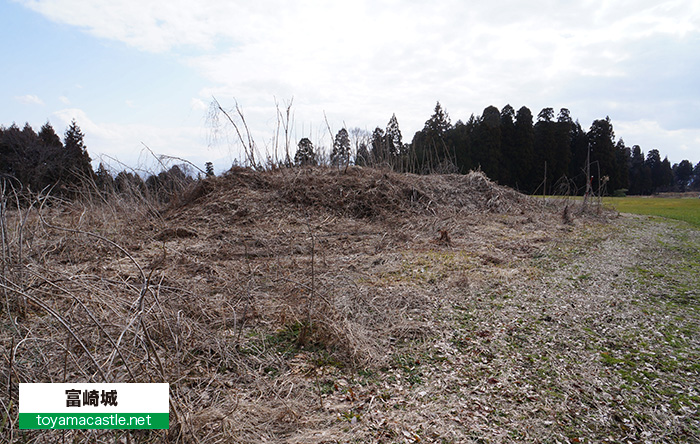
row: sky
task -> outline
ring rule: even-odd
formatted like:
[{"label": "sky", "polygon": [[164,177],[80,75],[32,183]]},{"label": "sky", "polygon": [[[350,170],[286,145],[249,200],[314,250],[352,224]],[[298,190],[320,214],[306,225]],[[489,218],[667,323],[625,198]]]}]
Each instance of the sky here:
[{"label": "sky", "polygon": [[528,106],[535,117],[543,107],[568,108],[586,131],[594,120],[610,116],[617,139],[623,138],[627,146],[638,145],[646,152],[656,148],[674,164],[688,158],[695,165],[700,159],[700,3],[696,0],[544,0],[533,2],[494,0],[484,2],[395,0],[391,1],[275,0],[237,1],[199,0],[0,0],[0,39],[5,42],[0,77],[0,125],[29,123],[37,130],[48,120],[61,135],[74,118],[85,134],[85,142],[95,164],[101,160],[120,170],[122,165],[137,167],[153,163],[153,153],[187,159],[201,168],[210,160],[218,172],[228,169],[242,151],[234,129],[221,114],[216,124],[209,109],[214,97],[234,117],[236,103],[242,111],[260,157],[274,154],[279,109],[291,104],[290,136],[293,144],[307,136],[317,145],[331,146],[331,135],[342,128],[383,129],[395,113],[406,143],[421,129],[439,101],[454,123],[482,113],[487,106]]}]

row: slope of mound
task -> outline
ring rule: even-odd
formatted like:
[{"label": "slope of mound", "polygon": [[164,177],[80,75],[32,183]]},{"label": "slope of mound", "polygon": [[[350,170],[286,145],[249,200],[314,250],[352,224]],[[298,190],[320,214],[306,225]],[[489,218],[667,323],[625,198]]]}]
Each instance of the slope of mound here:
[{"label": "slope of mound", "polygon": [[535,210],[538,206],[534,200],[511,189],[494,184],[482,172],[471,172],[466,175],[439,175],[424,176],[396,173],[367,168],[352,167],[345,171],[326,168],[313,168],[257,172],[240,168],[229,171],[224,177],[209,179],[192,192],[187,203],[175,209],[175,212],[201,207],[208,211],[220,211],[222,202],[238,202],[245,205],[246,211],[260,210],[271,206],[301,213],[321,210],[335,215],[358,219],[371,219],[390,218],[397,215],[406,216],[413,214],[435,214],[439,209],[473,214],[486,212],[501,213],[523,213]]}]

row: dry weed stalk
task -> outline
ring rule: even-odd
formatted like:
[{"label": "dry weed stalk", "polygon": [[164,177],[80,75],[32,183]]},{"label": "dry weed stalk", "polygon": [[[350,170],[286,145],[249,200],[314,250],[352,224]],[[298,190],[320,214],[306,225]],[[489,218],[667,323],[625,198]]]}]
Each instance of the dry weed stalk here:
[{"label": "dry weed stalk", "polygon": [[237,102],[235,102],[235,109],[242,124],[245,131],[245,140],[238,125],[228,112],[223,108],[215,97],[212,97],[212,101],[211,110],[209,118],[214,124],[216,124],[218,112],[222,113],[234,128],[240,142],[243,147],[246,161],[249,166],[254,169],[257,169],[261,166],[256,163],[255,157],[256,147],[249,128],[247,124],[243,113]]},{"label": "dry weed stalk", "polygon": [[[49,194],[43,194],[26,206],[19,204],[8,213],[6,205],[0,214],[4,244],[3,273],[0,288],[6,296],[5,305],[15,332],[9,336],[12,360],[5,376],[15,382],[38,382],[61,375],[59,380],[93,381],[96,374],[102,381],[171,381],[171,372],[160,358],[164,344],[155,342],[152,331],[156,329],[170,329],[168,310],[160,305],[161,319],[146,302],[146,294],[156,295],[151,286],[157,263],[147,273],[133,254],[115,238],[128,234],[122,226],[117,229],[105,226],[105,222],[120,223],[120,218],[102,218],[105,211],[122,215],[131,213],[114,211],[114,205],[123,205],[118,200],[96,203],[87,199],[84,205],[79,202],[69,204],[52,199]],[[100,276],[98,267],[87,265],[90,261],[109,262],[111,257],[98,255],[111,252],[130,261],[132,268],[142,280],[139,286],[129,278]],[[42,319],[46,312],[66,333],[69,339],[61,341],[58,329],[27,329],[27,322],[17,323],[14,318]],[[43,356],[49,357],[63,354],[60,370],[51,366],[50,359],[37,366],[27,366],[27,358]],[[126,296],[130,293],[136,296],[137,313],[121,327],[117,326],[127,315],[121,308],[131,306]],[[24,228],[32,222],[32,241],[24,242]],[[16,399],[16,385],[7,383],[8,399]],[[25,308],[10,303],[10,296],[26,301]],[[101,233],[83,229],[83,225],[90,225]],[[173,414],[178,423],[178,408],[174,407]],[[56,221],[69,222],[71,229]],[[145,363],[152,360],[155,364],[154,368]],[[26,244],[26,252],[18,250]],[[49,351],[51,344],[59,347]],[[156,371],[150,376],[149,367]],[[171,340],[176,340],[171,329]],[[142,346],[143,354],[137,351]],[[44,323],[53,324],[47,319]]]}]

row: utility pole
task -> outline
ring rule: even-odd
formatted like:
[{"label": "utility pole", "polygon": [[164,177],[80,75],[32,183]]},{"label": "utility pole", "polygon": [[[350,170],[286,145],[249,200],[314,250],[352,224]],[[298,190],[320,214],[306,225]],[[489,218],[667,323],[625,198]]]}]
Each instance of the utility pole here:
[{"label": "utility pole", "polygon": [[547,177],[547,161],[545,161],[544,165],[544,169],[543,188],[543,200],[544,200],[547,193],[546,179]]},{"label": "utility pole", "polygon": [[584,210],[587,206],[588,199],[592,191],[591,186],[590,165],[590,143],[587,150],[586,169],[585,168],[586,179],[586,189],[584,197]]}]

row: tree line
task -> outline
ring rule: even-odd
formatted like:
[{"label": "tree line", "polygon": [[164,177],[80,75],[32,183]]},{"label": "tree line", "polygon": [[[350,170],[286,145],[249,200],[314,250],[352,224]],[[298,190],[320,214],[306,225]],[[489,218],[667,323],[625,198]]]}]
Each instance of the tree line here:
[{"label": "tree line", "polygon": [[[562,108],[556,116],[553,108],[545,108],[535,117],[525,105],[516,111],[508,104],[500,111],[494,106],[487,107],[480,116],[471,115],[466,122],[460,120],[452,124],[449,116],[438,101],[433,113],[409,143],[404,143],[397,117],[393,114],[385,128],[377,127],[371,132],[357,128],[342,129],[335,135],[328,157],[307,138],[300,139],[293,161],[289,159],[279,166],[331,165],[386,166],[398,171],[426,174],[435,173],[464,173],[479,168],[493,180],[526,193],[583,194],[590,185],[596,192],[641,195],[667,191],[700,190],[700,162],[694,165],[688,159],[673,165],[654,148],[646,153],[637,145],[628,147],[622,139],[616,140],[610,118],[595,120],[587,132],[571,116],[569,110]],[[124,170],[114,176],[101,162],[94,172],[80,127],[73,120],[61,139],[48,121],[37,133],[27,122],[21,130],[15,123],[8,127],[0,126],[0,176],[13,186],[35,192],[48,188],[55,194],[68,197],[84,192],[88,188],[98,192],[149,194],[164,202],[195,179],[182,167],[177,165],[144,179],[133,171]],[[214,175],[213,165],[207,162],[205,175]]]},{"label": "tree line", "polygon": [[90,158],[83,141],[84,136],[76,122],[72,121],[71,125],[66,129],[63,142],[48,122],[42,126],[38,134],[27,122],[21,130],[15,123],[8,128],[0,127],[0,173],[3,178],[12,180],[15,187],[38,191],[52,186],[59,194],[69,194],[79,186],[82,178],[91,176],[93,172]]},{"label": "tree line", "polygon": [[396,116],[392,115],[386,128],[377,127],[371,133],[355,128],[349,131],[343,128],[337,133],[328,159],[324,159],[308,138],[301,139],[294,160],[296,165],[312,165],[326,161],[332,165],[387,165],[396,170],[423,174],[436,173],[464,173],[479,168],[493,180],[526,193],[558,193],[583,194],[589,185],[597,192],[640,195],[669,191],[700,190],[700,161],[694,166],[688,159],[673,165],[654,148],[646,153],[637,145],[628,147],[622,139],[616,140],[610,117],[595,120],[587,131],[572,117],[568,109],[561,109],[557,115],[552,107],[541,110],[535,119],[531,111],[524,106],[517,110],[508,104],[500,111],[494,106],[487,107],[480,116],[472,116],[465,122],[460,120],[452,124],[449,116],[438,101],[432,115],[409,143],[404,143]]},{"label": "tree line", "polygon": [[[74,119],[66,130],[62,141],[49,122],[45,123],[37,133],[27,122],[21,130],[15,123],[8,127],[0,126],[0,176],[3,190],[7,192],[11,188],[32,193],[48,190],[54,195],[67,198],[72,198],[83,195],[87,192],[106,193],[113,192],[147,195],[165,203],[176,193],[194,180],[181,166],[175,165],[168,169],[157,174],[149,174],[145,180],[138,174],[132,171],[124,170],[114,176],[101,162],[95,172],[91,160],[84,142],[84,134]],[[207,172],[212,168],[207,165]]]},{"label": "tree line", "polygon": [[584,193],[590,183],[594,188],[605,187],[608,193],[647,194],[664,191],[685,191],[691,187],[700,188],[700,162],[694,167],[688,159],[672,166],[666,156],[662,161],[659,151],[654,148],[645,154],[638,144],[628,148],[623,139],[616,140],[610,117],[595,120],[586,132],[577,120],[574,121],[568,109],[562,108],[557,115],[552,107],[542,109],[535,120],[531,111],[525,106],[516,111],[512,106],[506,105],[500,111],[494,106],[487,107],[480,116],[471,116],[466,123],[460,120],[453,126],[438,101],[432,116],[414,137],[411,148],[418,168],[430,170],[446,163],[460,172],[480,168],[493,180],[528,193],[554,193],[567,190],[573,194]]}]

